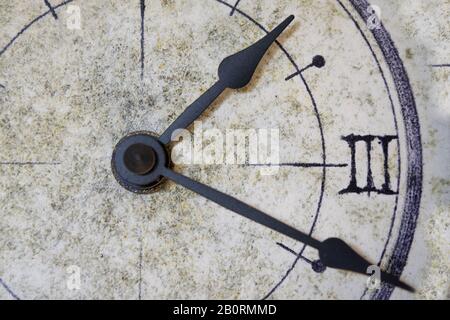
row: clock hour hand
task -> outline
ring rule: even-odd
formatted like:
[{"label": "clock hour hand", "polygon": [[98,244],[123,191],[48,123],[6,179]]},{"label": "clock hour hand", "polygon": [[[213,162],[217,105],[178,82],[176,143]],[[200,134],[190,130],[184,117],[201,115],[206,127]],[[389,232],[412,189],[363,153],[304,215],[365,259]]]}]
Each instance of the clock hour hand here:
[{"label": "clock hour hand", "polygon": [[218,69],[219,80],[209,89],[190,105],[184,111],[165,131],[159,138],[160,142],[164,144],[169,143],[175,130],[187,128],[191,124],[222,94],[224,90],[228,88],[233,89],[237,89],[245,87],[251,80],[256,69],[265,54],[270,47],[293,20],[294,16],[291,15],[273,30],[260,40],[249,47],[239,52],[224,59],[221,63]]},{"label": "clock hour hand", "polygon": [[[221,206],[253,221],[318,250],[320,259],[325,266],[332,268],[355,272],[362,274],[367,275],[367,270],[371,264],[364,259],[342,240],[335,238],[330,238],[322,242],[278,220],[255,208],[250,206],[235,198],[180,174],[175,172],[168,168],[163,168],[161,174],[166,178],[216,203]],[[381,280],[393,285],[409,291],[415,291],[412,287],[402,282],[396,277],[385,272],[381,272]]]}]

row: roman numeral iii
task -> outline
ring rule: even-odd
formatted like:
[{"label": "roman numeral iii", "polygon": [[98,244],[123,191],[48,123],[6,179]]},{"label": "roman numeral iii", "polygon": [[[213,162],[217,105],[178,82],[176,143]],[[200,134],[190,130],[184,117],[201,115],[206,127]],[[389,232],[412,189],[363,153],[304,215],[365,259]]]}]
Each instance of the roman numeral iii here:
[{"label": "roman numeral iii", "polygon": [[[374,193],[390,195],[397,194],[397,191],[391,190],[391,179],[389,169],[389,144],[399,138],[396,136],[388,135],[384,136],[362,135],[356,135],[352,134],[347,136],[342,137],[342,140],[346,141],[351,151],[351,161],[350,182],[348,186],[339,192],[339,194],[356,193],[358,194],[363,193],[371,194],[369,193]],[[372,156],[373,144],[377,142],[380,143],[382,149],[384,162],[383,166],[384,176],[384,183],[380,186],[377,187],[374,182],[372,167]],[[366,176],[365,186],[359,186],[357,179],[357,171],[356,148],[358,143],[365,144],[367,160],[367,178]]]}]

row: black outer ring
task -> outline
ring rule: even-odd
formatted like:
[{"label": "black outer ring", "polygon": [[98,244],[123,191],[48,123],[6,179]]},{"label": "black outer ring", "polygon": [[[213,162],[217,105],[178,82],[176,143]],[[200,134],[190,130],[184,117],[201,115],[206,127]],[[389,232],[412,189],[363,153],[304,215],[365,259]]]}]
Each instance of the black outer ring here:
[{"label": "black outer ring", "polygon": [[[380,28],[372,30],[373,35],[378,44],[389,67],[397,91],[404,123],[407,153],[407,170],[405,200],[400,228],[394,249],[387,266],[387,271],[395,276],[400,277],[406,265],[408,257],[414,238],[415,231],[420,210],[423,180],[423,156],[420,125],[414,96],[409,79],[408,75],[398,51],[387,30],[381,24]],[[367,22],[370,15],[368,9],[370,5],[366,0],[349,0],[363,20]],[[380,290],[376,291],[371,298],[385,300],[390,298],[394,289],[391,285],[383,284]]]}]

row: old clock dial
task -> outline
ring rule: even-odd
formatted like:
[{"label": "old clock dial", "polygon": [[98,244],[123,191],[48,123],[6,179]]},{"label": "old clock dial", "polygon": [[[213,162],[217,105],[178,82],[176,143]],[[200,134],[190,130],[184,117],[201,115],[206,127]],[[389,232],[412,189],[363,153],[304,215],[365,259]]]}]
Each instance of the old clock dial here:
[{"label": "old clock dial", "polygon": [[53,1],[0,2],[0,230],[0,297],[22,299],[68,298],[175,299],[387,299],[393,296],[413,297],[420,281],[414,272],[403,273],[405,266],[415,262],[411,254],[421,198],[422,176],[422,145],[415,99],[403,61],[390,34],[378,17],[375,9],[365,0],[302,1],[286,0],[215,0]]}]

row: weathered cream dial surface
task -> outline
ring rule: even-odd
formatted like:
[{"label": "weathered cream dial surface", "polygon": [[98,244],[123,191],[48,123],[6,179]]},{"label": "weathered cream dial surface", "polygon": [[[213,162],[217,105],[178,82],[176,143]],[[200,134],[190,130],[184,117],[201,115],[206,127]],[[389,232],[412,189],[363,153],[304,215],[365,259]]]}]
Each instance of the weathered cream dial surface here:
[{"label": "weathered cream dial surface", "polygon": [[[380,1],[373,5],[363,0],[268,0],[248,1],[222,0],[50,1],[16,2],[0,0],[0,299],[381,299],[448,298],[449,118],[449,31],[450,4],[445,1],[415,1],[411,3]],[[172,146],[172,169],[234,197],[320,240],[338,236],[372,263],[397,276],[416,289],[416,294],[385,284],[368,288],[368,276],[322,267],[317,251],[230,211],[170,181],[165,181],[151,194],[139,194],[128,191],[117,182],[111,170],[111,155],[119,139],[135,131],[147,131],[160,135],[183,110],[218,80],[217,69],[222,59],[256,42],[291,14],[295,19],[264,57],[250,84],[243,89],[226,91],[197,121],[179,143]],[[255,134],[260,144],[251,146]]]}]

